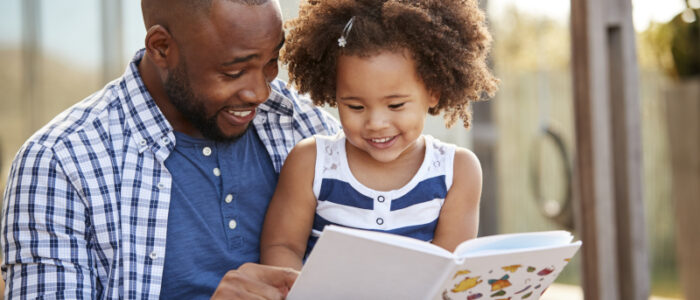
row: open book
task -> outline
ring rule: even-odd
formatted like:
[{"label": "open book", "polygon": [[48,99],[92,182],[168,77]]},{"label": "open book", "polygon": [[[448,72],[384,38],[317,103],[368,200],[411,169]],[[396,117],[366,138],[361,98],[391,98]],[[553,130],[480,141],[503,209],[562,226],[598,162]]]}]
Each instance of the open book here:
[{"label": "open book", "polygon": [[497,235],[478,238],[464,242],[452,253],[432,244],[406,237],[377,232],[332,226],[326,226],[286,299],[292,300],[307,299],[442,299],[538,299],[559,274],[580,247],[581,241],[572,242],[573,236],[567,231],[553,231]]}]

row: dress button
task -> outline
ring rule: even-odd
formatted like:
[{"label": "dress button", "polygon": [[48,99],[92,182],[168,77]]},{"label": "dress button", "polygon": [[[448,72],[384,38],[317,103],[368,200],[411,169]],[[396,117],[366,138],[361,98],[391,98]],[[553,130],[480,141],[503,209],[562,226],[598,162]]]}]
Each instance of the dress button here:
[{"label": "dress button", "polygon": [[229,194],[225,197],[225,202],[227,203],[231,203],[233,199],[233,195]]},{"label": "dress button", "polygon": [[230,220],[228,225],[230,229],[235,229],[237,227],[237,223],[236,221],[232,219],[233,220]]},{"label": "dress button", "polygon": [[213,170],[213,174],[218,177],[219,176],[221,175],[221,172],[219,168],[214,168]]},{"label": "dress button", "polygon": [[206,156],[210,156],[212,153],[212,151],[210,147],[204,147],[202,150],[203,155]]},{"label": "dress button", "polygon": [[377,217],[376,222],[378,225],[381,225],[385,222],[384,221],[382,218],[378,218]]},{"label": "dress button", "polygon": [[383,203],[385,201],[385,197],[383,196],[378,196],[377,199],[378,202]]},{"label": "dress button", "polygon": [[149,256],[152,260],[154,260],[158,258],[158,253],[157,255],[156,251],[152,251]]}]

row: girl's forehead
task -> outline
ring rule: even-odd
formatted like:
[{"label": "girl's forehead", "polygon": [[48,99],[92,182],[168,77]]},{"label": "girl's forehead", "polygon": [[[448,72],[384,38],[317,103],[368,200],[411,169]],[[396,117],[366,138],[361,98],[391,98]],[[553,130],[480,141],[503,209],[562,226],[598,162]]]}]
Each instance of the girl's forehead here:
[{"label": "girl's forehead", "polygon": [[345,55],[340,57],[338,61],[338,67],[336,76],[337,91],[341,97],[345,94],[372,95],[370,98],[384,98],[388,95],[412,93],[417,92],[417,89],[426,88],[417,73],[413,60],[407,57],[401,52],[391,52],[387,51],[371,56],[361,56]]}]

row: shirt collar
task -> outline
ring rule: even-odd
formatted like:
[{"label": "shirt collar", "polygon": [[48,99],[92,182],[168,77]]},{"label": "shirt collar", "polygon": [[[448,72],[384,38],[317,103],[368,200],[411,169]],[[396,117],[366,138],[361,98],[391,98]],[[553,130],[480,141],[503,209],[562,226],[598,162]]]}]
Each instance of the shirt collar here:
[{"label": "shirt collar", "polygon": [[174,141],[173,128],[158,107],[146,87],[137,68],[145,53],[145,48],[137,51],[122,77],[119,90],[123,99],[122,103],[126,116],[127,125],[131,131],[131,136],[134,142],[138,145],[140,154],[149,148],[164,160],[174,147]]},{"label": "shirt collar", "polygon": [[261,111],[273,113],[281,115],[292,116],[294,109],[294,103],[291,99],[294,97],[291,92],[286,86],[286,84],[283,80],[275,79],[270,83],[271,91],[270,95],[267,101],[259,105],[258,110]]}]

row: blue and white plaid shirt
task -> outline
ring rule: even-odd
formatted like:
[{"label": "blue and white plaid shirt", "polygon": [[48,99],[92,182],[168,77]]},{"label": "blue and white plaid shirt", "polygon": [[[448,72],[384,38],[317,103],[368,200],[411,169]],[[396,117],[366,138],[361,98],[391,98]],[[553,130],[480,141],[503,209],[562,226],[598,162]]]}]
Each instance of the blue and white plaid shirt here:
[{"label": "blue and white plaid shirt", "polygon": [[[163,163],[174,148],[174,134],[172,128],[147,91],[136,67],[145,53],[142,49],[136,55],[123,76],[110,83],[106,87],[62,113],[29,139],[18,152],[11,169],[4,197],[4,216],[2,220],[2,244],[4,255],[2,274],[6,281],[5,298],[10,299],[60,298],[75,299],[158,299],[161,288],[172,177]],[[269,100],[259,106],[254,126],[267,149],[278,173],[290,149],[300,140],[314,134],[331,134],[340,129],[338,123],[325,112],[314,107],[310,101],[287,89],[284,82],[277,80],[272,83],[272,93]]]}]

